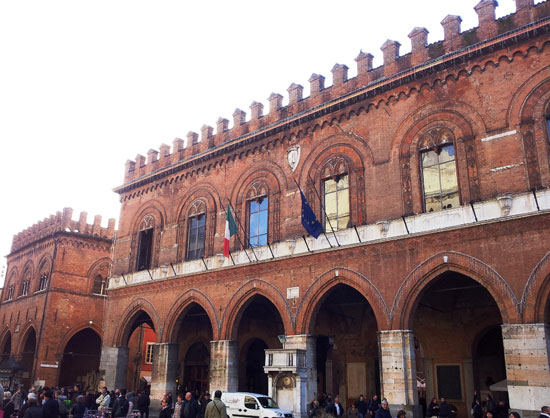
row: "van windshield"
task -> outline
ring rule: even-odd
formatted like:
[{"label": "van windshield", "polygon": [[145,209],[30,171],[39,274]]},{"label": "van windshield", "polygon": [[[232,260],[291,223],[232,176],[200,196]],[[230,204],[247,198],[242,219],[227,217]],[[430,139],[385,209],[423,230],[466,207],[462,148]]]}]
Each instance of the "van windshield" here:
[{"label": "van windshield", "polygon": [[272,398],[268,397],[257,397],[257,398],[259,402],[262,406],[263,408],[274,409],[278,409],[278,405],[277,404]]}]

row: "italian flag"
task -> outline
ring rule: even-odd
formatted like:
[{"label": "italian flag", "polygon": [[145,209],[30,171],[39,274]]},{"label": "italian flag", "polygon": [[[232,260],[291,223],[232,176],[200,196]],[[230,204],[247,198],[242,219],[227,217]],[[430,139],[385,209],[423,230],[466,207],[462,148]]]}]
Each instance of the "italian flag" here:
[{"label": "italian flag", "polygon": [[237,226],[229,206],[228,205],[226,212],[225,234],[224,239],[224,249],[223,253],[225,257],[230,257],[229,246],[230,237],[237,233]]}]

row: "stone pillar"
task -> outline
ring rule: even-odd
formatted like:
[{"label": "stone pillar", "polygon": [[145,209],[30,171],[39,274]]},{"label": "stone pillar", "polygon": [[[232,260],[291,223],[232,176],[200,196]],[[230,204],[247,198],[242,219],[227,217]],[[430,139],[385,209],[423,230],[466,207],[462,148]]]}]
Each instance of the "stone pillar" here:
[{"label": "stone pillar", "polygon": [[210,370],[209,389],[210,393],[214,393],[214,391],[219,389],[223,392],[233,392],[238,390],[238,354],[239,342],[235,340],[219,340],[211,342]]},{"label": "stone pillar", "polygon": [[428,403],[435,395],[435,390],[434,385],[435,383],[433,367],[433,358],[424,358],[423,360],[424,366],[424,370],[426,382],[426,399]]},{"label": "stone pillar", "polygon": [[381,371],[381,386],[382,396],[388,400],[389,406],[392,411],[402,409],[406,411],[409,416],[421,417],[420,408],[419,409],[416,375],[414,340],[413,330],[379,331],[379,342]]},{"label": "stone pillar", "polygon": [[126,387],[126,376],[128,367],[129,351],[128,347],[111,347],[103,346],[101,350],[100,368],[100,372],[103,376],[104,385],[109,389],[122,388]]},{"label": "stone pillar", "polygon": [[169,392],[176,393],[177,387],[176,383],[178,366],[178,344],[174,343],[158,343],[153,345],[153,358],[151,384],[151,399],[158,400],[158,405],[160,405],[160,401],[165,393]]},{"label": "stone pillar", "polygon": [[539,324],[502,324],[502,329],[509,397],[511,409],[518,411],[522,416],[538,414],[542,405],[546,405],[550,396],[550,369],[549,365],[550,343],[550,330],[548,325],[537,323]]},{"label": "stone pillar", "polygon": [[466,400],[466,405],[468,406],[472,405],[473,399],[473,394],[475,389],[474,384],[473,363],[471,358],[463,359],[463,372],[464,376],[465,392],[463,396]]},{"label": "stone pillar", "polygon": [[299,392],[300,398],[300,414],[303,418],[307,417],[307,406],[312,400],[317,398],[317,387],[316,342],[315,337],[304,334],[300,335],[287,335],[284,347],[286,349],[296,349],[305,350],[306,354],[305,366],[307,378],[296,377],[296,391]]}]

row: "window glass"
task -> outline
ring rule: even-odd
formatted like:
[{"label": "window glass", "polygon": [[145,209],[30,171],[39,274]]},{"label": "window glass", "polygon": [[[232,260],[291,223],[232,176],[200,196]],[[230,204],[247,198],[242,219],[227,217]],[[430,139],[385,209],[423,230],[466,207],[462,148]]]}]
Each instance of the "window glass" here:
[{"label": "window glass", "polygon": [[245,408],[252,409],[257,409],[257,403],[255,398],[250,396],[245,396],[245,398],[244,402]]},{"label": "window glass", "polygon": [[206,218],[205,214],[200,214],[189,219],[188,241],[186,259],[189,260],[199,259],[203,256],[204,252],[205,236],[205,222]]},{"label": "window glass", "polygon": [[152,364],[153,360],[153,351],[154,343],[147,343],[145,358],[145,363],[148,364]]},{"label": "window glass", "polygon": [[324,209],[327,217],[323,216],[325,223],[325,231],[331,231],[331,225],[334,230],[345,229],[349,227],[350,219],[349,185],[349,175],[341,175],[336,177],[330,178],[323,181],[324,197]]},{"label": "window glass", "polygon": [[268,231],[268,197],[253,199],[249,201],[249,243],[250,247],[254,247],[267,245]]},{"label": "window glass", "polygon": [[421,152],[422,170],[422,180],[425,211],[430,212],[460,206],[458,191],[458,187],[454,146],[451,143],[431,150]]},{"label": "window glass", "polygon": [[154,228],[149,228],[139,232],[139,240],[138,257],[136,266],[138,271],[143,270],[150,268],[152,251],[153,237]]}]

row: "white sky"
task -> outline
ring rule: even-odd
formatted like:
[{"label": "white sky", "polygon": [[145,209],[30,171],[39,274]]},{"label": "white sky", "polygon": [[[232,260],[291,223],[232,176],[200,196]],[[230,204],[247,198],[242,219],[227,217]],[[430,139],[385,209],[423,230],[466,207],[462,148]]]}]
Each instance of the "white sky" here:
[{"label": "white sky", "polygon": [[[382,64],[381,46],[387,38],[401,42],[401,55],[410,51],[409,33],[416,26],[424,26],[430,31],[429,43],[443,38],[440,22],[447,14],[458,14],[463,18],[462,31],[478,25],[474,8],[479,0],[299,1],[248,1],[40,0],[3,0],[0,4],[0,140],[1,147],[0,182],[3,198],[0,207],[0,256],[9,254],[13,235],[65,207],[73,207],[75,219],[81,211],[87,211],[89,224],[96,214],[103,215],[103,226],[110,217],[119,218],[120,203],[112,189],[122,183],[125,161],[165,143],[170,145],[175,137],[185,138],[189,131],[199,132],[203,124],[214,126],[219,116],[232,120],[233,110],[238,107],[250,114],[249,106],[255,100],[263,103],[268,112],[267,98],[273,91],[287,96],[286,88],[293,82],[304,85],[304,97],[309,95],[308,78],[313,72],[325,75],[327,85],[331,84],[331,68],[336,63],[347,64],[350,78],[356,74],[355,58],[361,49],[375,56],[374,67]],[[498,17],[515,12],[514,0],[499,0]],[[3,256],[0,260],[0,277],[5,267]]]}]

